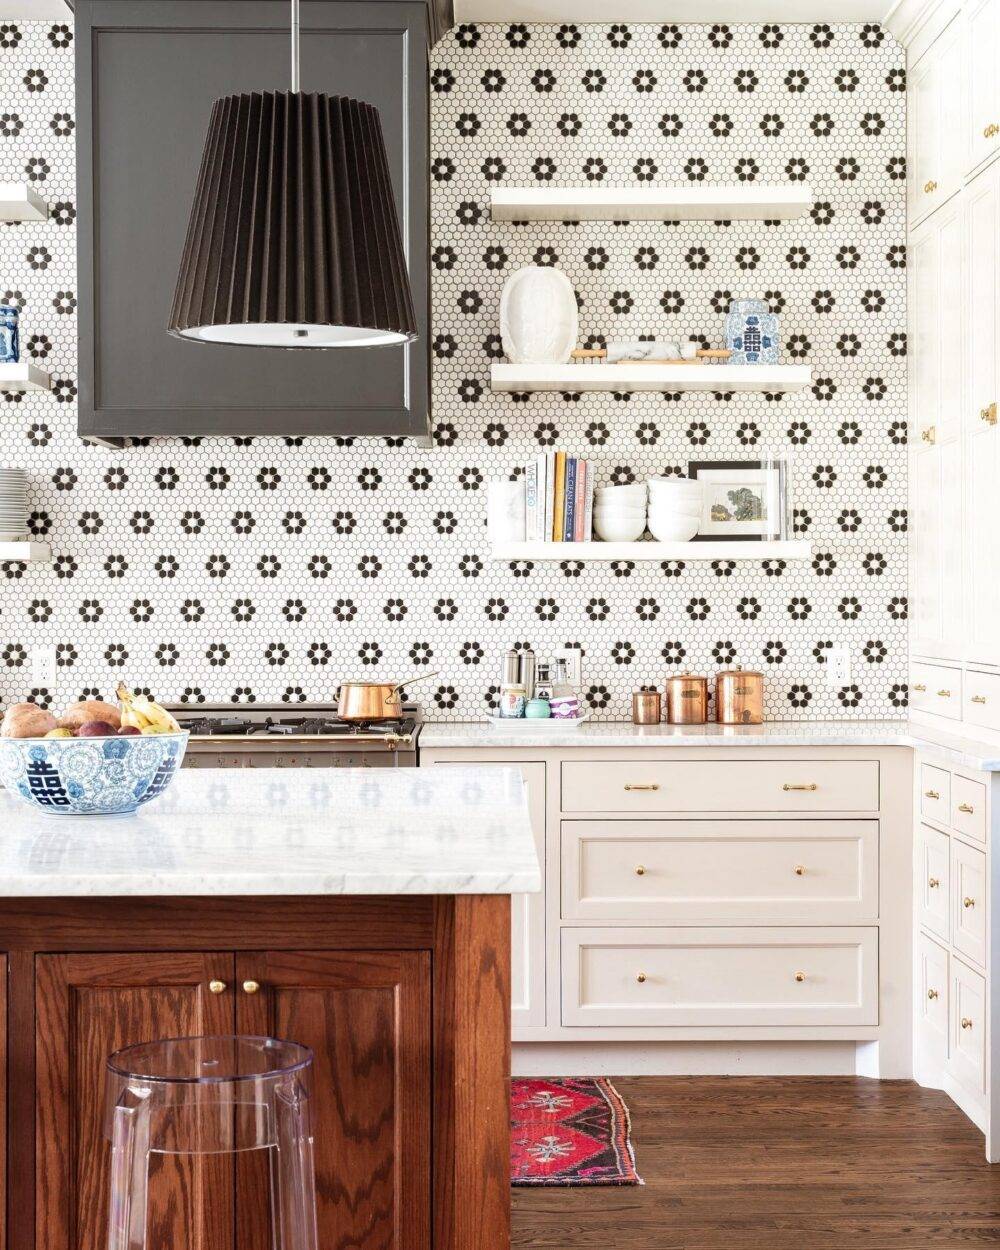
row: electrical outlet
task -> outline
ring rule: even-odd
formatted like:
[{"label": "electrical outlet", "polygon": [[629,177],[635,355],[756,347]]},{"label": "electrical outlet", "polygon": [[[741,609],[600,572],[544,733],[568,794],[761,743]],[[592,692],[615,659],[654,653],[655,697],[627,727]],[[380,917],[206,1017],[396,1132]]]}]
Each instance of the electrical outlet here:
[{"label": "electrical outlet", "polygon": [[564,647],[555,649],[553,658],[566,660],[567,681],[577,690],[581,688],[582,681],[582,650],[578,647]]},{"label": "electrical outlet", "polygon": [[55,646],[45,646],[32,649],[30,655],[32,686],[37,687],[43,687],[52,691],[57,683],[57,673],[56,650]]},{"label": "electrical outlet", "polygon": [[837,645],[830,648],[826,658],[826,686],[839,689],[850,684],[851,680],[851,662],[849,648],[845,645]]}]

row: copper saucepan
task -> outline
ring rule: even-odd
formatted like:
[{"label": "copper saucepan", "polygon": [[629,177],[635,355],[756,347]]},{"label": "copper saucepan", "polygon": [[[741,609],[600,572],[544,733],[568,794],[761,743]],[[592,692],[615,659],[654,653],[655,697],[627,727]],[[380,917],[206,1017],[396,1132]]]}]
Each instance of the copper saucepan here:
[{"label": "copper saucepan", "polygon": [[416,676],[396,684],[385,682],[343,682],[340,688],[338,699],[338,717],[346,721],[373,721],[402,719],[402,705],[399,692],[405,686],[437,676],[437,671]]}]

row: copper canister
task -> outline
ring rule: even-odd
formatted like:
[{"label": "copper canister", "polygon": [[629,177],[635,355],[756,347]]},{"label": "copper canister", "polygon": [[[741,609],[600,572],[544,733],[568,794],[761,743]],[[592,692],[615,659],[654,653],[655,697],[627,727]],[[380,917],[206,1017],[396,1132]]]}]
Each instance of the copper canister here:
[{"label": "copper canister", "polygon": [[702,724],[707,721],[708,711],[708,677],[690,674],[679,674],[666,679],[667,720],[672,724]]},{"label": "copper canister", "polygon": [[718,722],[724,724],[761,724],[763,720],[763,674],[757,671],[745,670],[731,670],[717,674],[716,685],[716,717]]},{"label": "copper canister", "polygon": [[632,696],[632,722],[638,725],[655,724],[659,723],[661,718],[661,700],[659,692],[655,690],[642,689],[634,692]]}]

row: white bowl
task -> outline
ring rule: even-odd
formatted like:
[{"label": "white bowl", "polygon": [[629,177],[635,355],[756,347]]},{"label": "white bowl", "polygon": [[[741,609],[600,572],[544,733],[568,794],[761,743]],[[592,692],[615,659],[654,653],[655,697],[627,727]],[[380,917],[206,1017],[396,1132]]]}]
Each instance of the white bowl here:
[{"label": "white bowl", "polygon": [[646,484],[641,482],[636,484],[599,487],[595,489],[595,501],[607,503],[612,501],[645,502],[647,495]]},{"label": "white bowl", "polygon": [[650,506],[648,515],[651,517],[655,515],[667,519],[671,517],[701,517],[702,510],[700,506],[681,505],[677,506],[662,506],[654,502]]},{"label": "white bowl", "polygon": [[610,542],[629,542],[638,540],[646,529],[645,518],[631,518],[602,516],[595,513],[594,520],[595,531],[602,540]]},{"label": "white bowl", "polygon": [[629,507],[615,505],[611,506],[596,506],[593,514],[612,517],[620,517],[630,519],[641,518],[645,518],[648,510],[644,507]]},{"label": "white bowl", "polygon": [[699,481],[676,478],[654,478],[649,480],[648,485],[651,498],[668,498],[701,499],[703,492],[703,484]]},{"label": "white bowl", "polygon": [[661,542],[683,542],[690,541],[697,533],[699,526],[699,517],[672,516],[668,517],[659,516],[655,518],[651,516],[649,520],[649,529],[655,539]]}]

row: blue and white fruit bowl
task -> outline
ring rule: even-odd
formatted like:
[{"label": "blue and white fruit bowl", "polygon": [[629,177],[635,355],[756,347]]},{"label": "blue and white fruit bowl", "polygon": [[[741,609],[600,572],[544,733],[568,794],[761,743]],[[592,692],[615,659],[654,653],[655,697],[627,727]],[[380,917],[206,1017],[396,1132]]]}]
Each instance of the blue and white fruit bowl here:
[{"label": "blue and white fruit bowl", "polygon": [[79,738],[0,738],[0,784],[34,809],[53,815],[118,815],[130,813],[161,794],[171,782],[184,757],[189,733],[183,731],[175,733]]}]

